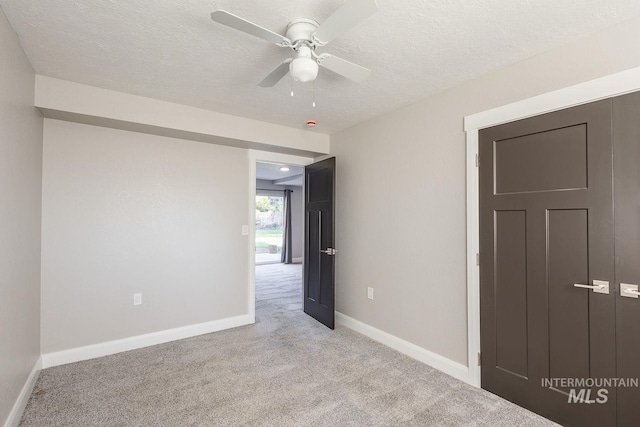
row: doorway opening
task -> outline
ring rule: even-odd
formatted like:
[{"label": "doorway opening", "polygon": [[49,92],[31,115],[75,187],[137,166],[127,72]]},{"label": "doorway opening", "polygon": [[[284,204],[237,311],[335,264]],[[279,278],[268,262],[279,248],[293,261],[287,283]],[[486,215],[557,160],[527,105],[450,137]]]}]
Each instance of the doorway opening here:
[{"label": "doorway opening", "polygon": [[304,212],[303,198],[304,188],[304,168],[299,166],[272,163],[256,162],[255,223],[255,265],[283,263],[288,264],[301,264],[303,256]]},{"label": "doorway opening", "polygon": [[270,316],[280,310],[302,310],[302,264],[304,249],[304,167],[288,164],[256,162],[255,187],[255,227],[254,262],[256,321]]}]

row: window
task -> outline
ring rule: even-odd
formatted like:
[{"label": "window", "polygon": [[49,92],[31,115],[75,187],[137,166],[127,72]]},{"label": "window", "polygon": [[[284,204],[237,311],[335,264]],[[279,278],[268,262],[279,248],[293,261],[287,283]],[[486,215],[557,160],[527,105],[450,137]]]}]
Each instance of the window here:
[{"label": "window", "polygon": [[281,262],[281,257],[283,241],[283,226],[284,198],[281,196],[263,195],[256,195],[256,235],[255,260],[256,264],[269,263],[277,263]]}]

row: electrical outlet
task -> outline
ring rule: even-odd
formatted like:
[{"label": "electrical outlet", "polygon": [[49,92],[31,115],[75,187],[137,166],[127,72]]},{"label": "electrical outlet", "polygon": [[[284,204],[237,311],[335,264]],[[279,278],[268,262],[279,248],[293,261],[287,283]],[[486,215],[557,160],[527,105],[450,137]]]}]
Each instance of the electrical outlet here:
[{"label": "electrical outlet", "polygon": [[133,305],[141,305],[142,303],[142,294],[140,293],[135,293],[133,296]]},{"label": "electrical outlet", "polygon": [[367,298],[373,300],[374,298],[373,293],[373,289],[372,287],[368,287],[367,290]]},{"label": "electrical outlet", "polygon": [[242,225],[241,230],[241,234],[244,235],[248,235],[249,233],[249,226],[247,225]]}]

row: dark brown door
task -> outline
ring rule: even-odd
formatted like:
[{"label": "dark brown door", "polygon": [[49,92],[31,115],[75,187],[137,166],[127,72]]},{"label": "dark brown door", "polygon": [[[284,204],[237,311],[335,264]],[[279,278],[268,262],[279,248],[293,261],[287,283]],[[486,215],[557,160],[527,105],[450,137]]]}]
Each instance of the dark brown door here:
[{"label": "dark brown door", "polygon": [[[480,251],[482,384],[483,388],[562,424],[576,426],[614,426],[616,422],[616,389],[609,389],[604,403],[569,403],[570,388],[558,383],[551,387],[542,379],[616,378],[613,196],[612,191],[612,100],[606,100],[487,129],[480,132]],[[611,291],[607,294],[574,285],[594,285],[594,280],[609,282]],[[583,400],[604,400],[593,389]]]},{"label": "dark brown door", "polygon": [[304,312],[330,328],[334,329],[334,299],[335,260],[334,201],[335,163],[335,158],[330,158],[305,167],[305,247],[304,270]]},{"label": "dark brown door", "polygon": [[[640,92],[613,99],[614,142],[615,221],[616,233],[616,284],[640,285]],[[640,378],[640,299],[632,295],[622,296],[619,289],[616,293],[617,333],[617,377],[622,378]],[[640,426],[640,387],[619,387],[618,392],[618,426]]]}]

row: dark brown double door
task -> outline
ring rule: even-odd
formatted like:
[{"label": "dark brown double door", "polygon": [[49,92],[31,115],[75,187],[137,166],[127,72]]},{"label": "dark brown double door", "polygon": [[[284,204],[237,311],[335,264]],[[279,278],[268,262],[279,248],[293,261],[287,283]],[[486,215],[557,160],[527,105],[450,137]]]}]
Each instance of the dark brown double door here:
[{"label": "dark brown double door", "polygon": [[[640,425],[640,390],[634,387],[618,388],[579,385],[572,387],[568,381],[593,379],[640,378],[640,299],[620,296],[620,283],[640,284],[640,95],[632,94],[486,129],[480,132],[480,255],[482,387],[509,400],[565,425],[624,426]],[[610,286],[607,294],[600,285],[606,282]]]}]

